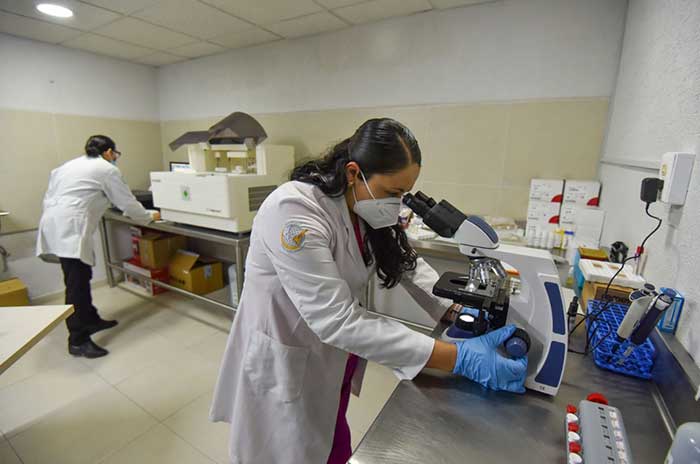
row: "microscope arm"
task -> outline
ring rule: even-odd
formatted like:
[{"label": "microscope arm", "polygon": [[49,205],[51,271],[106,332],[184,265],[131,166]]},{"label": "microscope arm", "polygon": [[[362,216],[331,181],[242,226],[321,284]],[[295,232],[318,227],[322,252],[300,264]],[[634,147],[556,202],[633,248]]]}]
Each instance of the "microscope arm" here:
[{"label": "microscope arm", "polygon": [[460,251],[464,254],[471,256],[475,254],[471,249],[486,249],[490,250],[498,248],[498,237],[494,229],[484,220],[478,216],[467,216],[447,201],[443,200],[438,203],[420,191],[415,194],[406,194],[402,201],[419,216],[423,219],[424,224],[428,226],[442,237],[451,238],[460,245]]}]

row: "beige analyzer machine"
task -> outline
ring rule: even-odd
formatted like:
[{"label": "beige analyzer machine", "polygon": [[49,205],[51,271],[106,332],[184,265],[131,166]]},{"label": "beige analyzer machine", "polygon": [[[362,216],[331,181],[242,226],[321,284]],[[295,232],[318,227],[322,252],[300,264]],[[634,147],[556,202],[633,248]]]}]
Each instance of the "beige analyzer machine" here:
[{"label": "beige analyzer machine", "polygon": [[186,133],[171,143],[169,147],[173,150],[186,145],[191,170],[183,172],[151,172],[151,188],[155,206],[161,209],[162,218],[169,221],[237,233],[250,232],[255,214],[266,197],[287,179],[294,166],[294,150],[292,146],[262,144],[267,135],[261,125],[252,117],[244,113],[237,112],[230,115],[207,130]]}]

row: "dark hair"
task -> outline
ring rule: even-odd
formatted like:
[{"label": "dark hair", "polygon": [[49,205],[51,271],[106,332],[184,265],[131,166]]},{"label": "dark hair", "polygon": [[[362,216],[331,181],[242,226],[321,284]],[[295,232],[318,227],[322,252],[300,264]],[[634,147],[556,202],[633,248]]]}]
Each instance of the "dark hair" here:
[{"label": "dark hair", "polygon": [[106,136],[102,135],[92,135],[87,141],[85,147],[85,153],[90,157],[97,157],[101,156],[104,152],[110,149],[115,150],[116,146],[115,142],[110,138]]},{"label": "dark hair", "polygon": [[[369,119],[359,127],[352,137],[344,140],[332,147],[322,159],[308,161],[296,167],[291,174],[291,180],[314,184],[330,197],[338,197],[344,195],[348,188],[348,184],[345,167],[351,160],[357,163],[368,180],[375,174],[391,174],[401,170],[412,163],[421,164],[421,151],[415,138],[408,128],[392,118]],[[376,258],[377,274],[382,281],[382,287],[392,288],[400,282],[403,272],[416,269],[417,254],[410,246],[406,235],[399,225],[378,229],[367,228],[365,237],[363,255],[366,265],[371,264]]]}]

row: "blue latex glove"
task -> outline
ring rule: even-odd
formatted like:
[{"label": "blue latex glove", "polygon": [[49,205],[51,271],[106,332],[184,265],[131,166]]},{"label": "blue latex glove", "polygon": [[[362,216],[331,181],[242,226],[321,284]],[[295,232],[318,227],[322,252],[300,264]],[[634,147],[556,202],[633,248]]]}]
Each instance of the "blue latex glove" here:
[{"label": "blue latex glove", "polygon": [[527,357],[516,359],[505,358],[496,350],[512,335],[516,328],[514,325],[508,325],[482,336],[464,340],[457,343],[458,352],[455,366],[453,373],[461,375],[493,390],[503,390],[516,393],[525,393],[524,383],[527,372]]}]

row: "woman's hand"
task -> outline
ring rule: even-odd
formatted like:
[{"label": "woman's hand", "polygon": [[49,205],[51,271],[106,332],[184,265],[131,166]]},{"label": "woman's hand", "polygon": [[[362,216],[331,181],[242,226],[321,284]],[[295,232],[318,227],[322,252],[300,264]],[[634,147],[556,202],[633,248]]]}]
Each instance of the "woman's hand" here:
[{"label": "woman's hand", "polygon": [[455,344],[436,340],[431,357],[426,365],[427,368],[434,368],[464,376],[492,390],[502,390],[517,393],[525,393],[524,383],[527,372],[527,357],[516,359],[505,358],[497,350],[515,331],[515,326],[509,325],[485,335],[462,341]]},{"label": "woman's hand", "polygon": [[161,213],[158,211],[151,211],[151,217],[153,222],[161,220]]},{"label": "woman's hand", "polygon": [[482,336],[464,340],[457,343],[457,355],[453,373],[464,376],[492,390],[502,390],[517,393],[525,393],[524,383],[527,372],[527,357],[512,359],[502,356],[497,349],[511,336],[516,329],[514,325],[509,325]]}]

